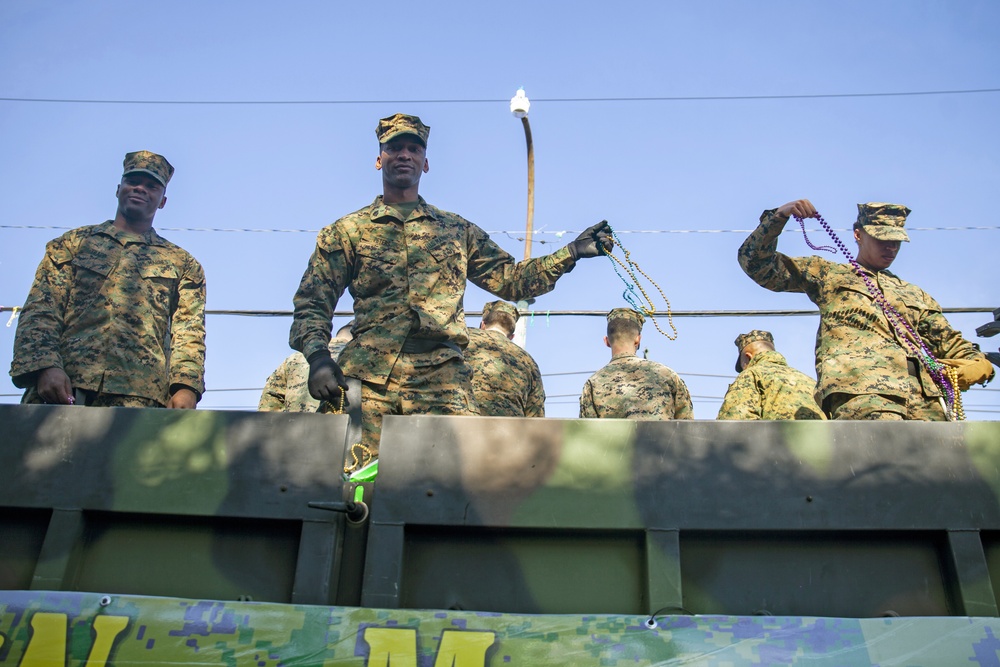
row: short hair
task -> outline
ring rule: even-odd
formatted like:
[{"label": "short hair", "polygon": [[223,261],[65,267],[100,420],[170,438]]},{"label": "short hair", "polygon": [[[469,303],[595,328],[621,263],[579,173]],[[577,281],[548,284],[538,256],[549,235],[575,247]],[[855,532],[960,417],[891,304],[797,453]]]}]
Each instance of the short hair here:
[{"label": "short hair", "polygon": [[635,319],[620,317],[608,321],[607,328],[607,335],[609,342],[613,345],[617,343],[628,342],[632,340],[641,333],[641,327]]},{"label": "short hair", "polygon": [[500,326],[509,335],[514,333],[516,324],[515,319],[510,313],[495,309],[483,314],[482,321],[487,327],[494,326]]},{"label": "short hair", "polygon": [[340,327],[336,332],[335,337],[341,337],[341,335],[345,333],[349,334],[352,339],[354,338],[353,325],[354,327],[354,319],[346,324]]}]

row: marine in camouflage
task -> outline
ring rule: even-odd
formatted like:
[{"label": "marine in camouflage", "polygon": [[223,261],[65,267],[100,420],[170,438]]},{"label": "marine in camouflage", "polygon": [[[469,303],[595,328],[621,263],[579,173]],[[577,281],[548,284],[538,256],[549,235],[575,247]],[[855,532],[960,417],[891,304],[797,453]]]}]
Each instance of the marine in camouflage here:
[{"label": "marine in camouflage", "polygon": [[[759,225],[741,246],[738,256],[740,265],[750,278],[770,291],[804,292],[820,310],[820,322],[816,340],[817,397],[828,416],[832,416],[828,401],[834,394],[861,395],[881,395],[906,405],[906,418],[944,420],[946,416],[938,401],[942,393],[922,364],[911,355],[910,348],[891,324],[868,290],[862,277],[848,264],[837,263],[818,257],[789,257],[776,251],[778,238],[788,219],[777,215],[775,210],[767,210],[761,216]],[[862,268],[862,272],[882,291],[888,301],[920,336],[936,359],[973,359],[981,354],[948,323],[939,304],[922,289],[899,278],[889,270],[873,271]]]},{"label": "marine in camouflage", "polygon": [[800,371],[789,366],[783,355],[773,350],[765,350],[754,355],[745,366],[735,381],[729,386],[717,417],[721,420],[777,420],[800,419],[826,419],[814,397],[815,381]]},{"label": "marine in camouflage", "polygon": [[[405,217],[378,196],[371,205],[342,218],[322,230],[294,300],[294,316],[289,343],[307,358],[323,349],[330,335],[332,317],[341,294],[348,288],[354,300],[355,337],[341,353],[338,362],[346,376],[362,380],[363,446],[377,457],[381,414],[478,414],[461,353],[469,341],[462,304],[467,280],[506,300],[525,299],[552,291],[558,279],[576,265],[565,246],[550,255],[517,262],[479,227],[457,215],[432,207],[421,196],[412,212]],[[429,351],[403,355],[403,344],[409,339],[438,346]],[[403,365],[417,376],[410,378],[402,372]],[[442,384],[428,384],[435,376]],[[446,368],[436,368],[453,360]]]},{"label": "marine in camouflage", "polygon": [[330,338],[332,313],[346,288],[354,298],[355,338],[342,352],[339,363],[345,375],[369,382],[385,384],[407,338],[452,343],[459,349],[441,347],[432,363],[440,363],[449,358],[459,358],[469,342],[462,304],[467,280],[502,299],[517,301],[550,292],[558,279],[576,265],[565,246],[550,255],[517,262],[479,227],[457,215],[432,207],[421,196],[415,209],[404,219],[378,196],[372,204],[336,221],[322,230],[294,299],[294,316],[289,343],[308,357],[324,348]]},{"label": "marine in camouflage", "polygon": [[469,344],[465,352],[466,363],[472,368],[473,393],[483,416],[509,416],[544,417],[545,394],[540,371],[537,364],[530,354],[511,341],[502,331],[494,329],[469,329]]},{"label": "marine in camouflage", "polygon": [[172,386],[182,385],[195,391],[199,397],[204,390],[204,315],[206,282],[202,267],[188,252],[159,236],[153,228],[139,235],[117,229],[111,220],[101,224],[77,228],[48,243],[18,323],[10,374],[16,386],[28,389],[22,402],[41,402],[33,386],[39,373],[48,368],[63,368],[75,388],[96,394],[134,396],[165,406]]},{"label": "marine in camouflage", "polygon": [[[286,358],[267,379],[258,404],[258,411],[283,412],[317,412],[321,402],[310,395],[308,387],[309,366],[305,357],[300,352],[295,352]],[[348,341],[335,339],[330,341],[328,348],[332,357],[336,360]]]},{"label": "marine in camouflage", "polygon": [[632,354],[615,355],[610,362],[586,381],[580,399],[580,418],[613,418],[665,420],[670,419],[693,419],[693,407],[688,389],[682,379],[671,368],[650,360],[642,359]]},{"label": "marine in camouflage", "polygon": [[643,315],[629,308],[616,308],[609,312],[606,343],[612,350],[612,360],[586,381],[580,397],[580,418],[612,418],[665,420],[674,419],[693,419],[693,408],[690,394],[683,380],[671,369],[654,361],[638,358],[636,354],[641,338],[641,328],[644,321]]}]

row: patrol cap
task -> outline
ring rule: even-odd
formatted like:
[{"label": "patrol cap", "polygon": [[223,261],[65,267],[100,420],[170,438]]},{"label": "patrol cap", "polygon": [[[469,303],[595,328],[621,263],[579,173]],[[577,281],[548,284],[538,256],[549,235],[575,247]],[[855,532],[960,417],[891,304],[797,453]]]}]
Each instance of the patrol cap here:
[{"label": "patrol cap", "polygon": [[865,231],[875,239],[883,241],[906,241],[910,240],[904,228],[906,218],[911,210],[905,206],[898,204],[872,202],[868,203],[858,204],[858,212],[857,224],[863,226]]},{"label": "patrol cap", "polygon": [[738,352],[735,368],[738,374],[742,370],[740,362],[740,358],[745,347],[754,342],[761,341],[765,341],[773,345],[774,341],[771,333],[764,330],[753,330],[749,332],[738,336],[735,341]]},{"label": "patrol cap", "polygon": [[505,301],[499,300],[486,303],[483,307],[482,316],[484,318],[493,313],[507,313],[513,317],[514,322],[518,321],[520,315],[515,305]]},{"label": "patrol cap", "polygon": [[380,144],[384,144],[396,137],[405,134],[415,135],[426,148],[430,127],[422,123],[418,116],[397,113],[389,117],[380,119],[376,131],[376,135]]},{"label": "patrol cap", "polygon": [[149,174],[166,187],[175,170],[164,157],[146,150],[127,153],[123,162],[123,177],[129,174],[139,172]]},{"label": "patrol cap", "polygon": [[619,319],[626,319],[634,321],[639,327],[641,329],[645,319],[643,315],[637,311],[627,308],[615,308],[608,313],[607,318],[609,324],[612,320]]}]

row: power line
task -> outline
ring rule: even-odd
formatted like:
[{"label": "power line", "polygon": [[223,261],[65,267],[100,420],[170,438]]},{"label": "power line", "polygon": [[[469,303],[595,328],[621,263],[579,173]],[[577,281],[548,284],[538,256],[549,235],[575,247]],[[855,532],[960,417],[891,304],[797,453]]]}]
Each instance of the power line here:
[{"label": "power line", "polygon": [[[238,228],[204,228],[182,227],[158,227],[159,231],[179,232],[246,233],[265,233],[318,234],[319,229]],[[663,229],[641,230],[616,230],[615,233],[621,235],[639,234],[648,235],[673,234],[728,234],[732,233],[749,234],[754,229]],[[939,227],[908,227],[906,231],[999,231],[1000,226],[941,226]],[[74,229],[76,227],[49,225],[0,225],[0,229],[45,230],[62,231]],[[577,234],[584,230],[561,230],[555,231],[533,230],[532,236],[552,235],[559,239],[566,235]],[[525,231],[521,230],[485,230],[492,235],[505,235],[523,242]],[[801,234],[801,229],[788,227],[783,233]],[[825,231],[821,229],[807,229],[807,233],[821,233]],[[834,228],[834,231],[849,232],[854,228]],[[555,241],[538,240],[533,242],[543,244],[554,243]]]},{"label": "power line", "polygon": [[[768,317],[791,316],[819,316],[819,310],[793,309],[795,310],[672,310],[671,315],[676,318],[711,317]],[[606,317],[608,310],[549,310],[545,311],[529,310],[522,316],[528,318],[529,326],[534,318],[565,317]],[[206,315],[259,317],[292,317],[293,310],[213,309],[206,309]],[[985,306],[983,307],[959,307],[943,308],[942,312],[946,314],[994,313],[995,307]],[[351,318],[355,315],[352,311],[336,311],[332,316]],[[20,306],[0,306],[0,313],[21,310]],[[468,317],[480,317],[483,312],[466,310],[464,314]],[[657,312],[653,316],[663,316],[667,313]]]},{"label": "power line", "polygon": [[[171,105],[266,106],[355,105],[466,104],[508,104],[508,98],[477,98],[389,100],[151,100],[15,97],[0,97],[1,102],[59,104],[136,105]],[[1000,88],[983,88],[977,89],[851,93],[825,93],[803,94],[759,95],[671,96],[581,97],[553,98],[533,98],[532,102],[560,104],[678,102],[707,101],[746,101],[871,98],[987,94],[1000,92]]]}]

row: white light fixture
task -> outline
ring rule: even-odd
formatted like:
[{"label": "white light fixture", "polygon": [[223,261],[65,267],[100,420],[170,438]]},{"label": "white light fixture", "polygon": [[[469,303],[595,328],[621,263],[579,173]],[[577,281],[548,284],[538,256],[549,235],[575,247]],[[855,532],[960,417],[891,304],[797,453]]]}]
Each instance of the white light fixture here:
[{"label": "white light fixture", "polygon": [[526,96],[523,88],[519,88],[510,102],[510,110],[513,115],[518,118],[523,118],[527,116],[530,108],[530,101]]}]

